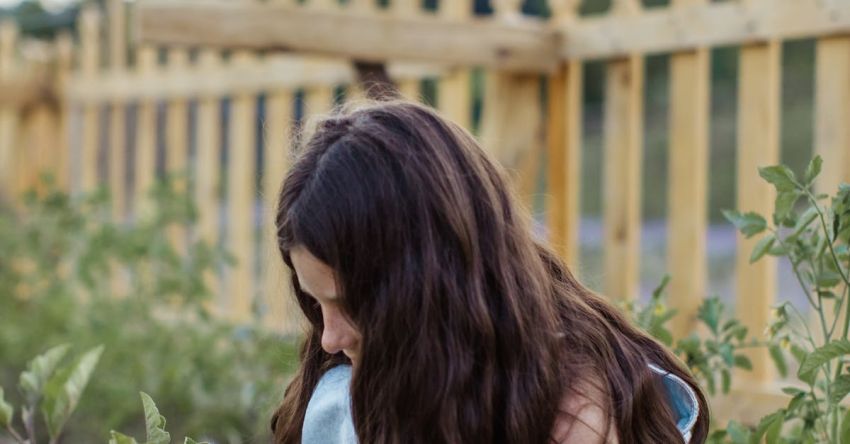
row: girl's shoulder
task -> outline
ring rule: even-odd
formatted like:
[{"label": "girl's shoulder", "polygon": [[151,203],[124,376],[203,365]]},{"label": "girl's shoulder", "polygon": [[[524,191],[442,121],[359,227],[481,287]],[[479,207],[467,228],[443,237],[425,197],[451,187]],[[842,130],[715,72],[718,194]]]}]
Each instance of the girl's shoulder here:
[{"label": "girl's shoulder", "polygon": [[[554,442],[561,444],[584,443],[597,443],[614,444],[618,442],[613,424],[605,413],[606,396],[600,381],[590,380],[575,386],[562,396],[552,435]],[[653,364],[648,364],[649,368],[659,379],[665,389],[669,405],[676,418],[677,427],[682,434],[685,442],[689,442],[699,415],[699,403],[695,391],[684,381],[676,375]]]}]

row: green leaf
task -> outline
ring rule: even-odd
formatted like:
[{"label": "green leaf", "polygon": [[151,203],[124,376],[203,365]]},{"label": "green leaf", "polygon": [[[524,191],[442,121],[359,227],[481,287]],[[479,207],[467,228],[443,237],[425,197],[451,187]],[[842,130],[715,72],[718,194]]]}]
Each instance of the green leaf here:
[{"label": "green leaf", "polygon": [[124,435],[114,431],[110,432],[111,437],[108,444],[138,444],[135,438]]},{"label": "green leaf", "polygon": [[708,298],[703,301],[698,310],[697,318],[705,323],[709,328],[712,333],[717,334],[718,332],[718,327],[723,309],[723,304],[717,297],[711,297],[713,298]]},{"label": "green leaf", "polygon": [[751,434],[750,430],[747,429],[737,421],[729,421],[726,430],[727,434],[734,444],[749,444]]},{"label": "green leaf", "polygon": [[206,442],[198,442],[192,439],[193,438],[186,437],[184,441],[184,444],[210,444]]},{"label": "green leaf", "polygon": [[799,199],[800,195],[797,190],[787,191],[778,193],[775,200],[775,214],[778,221],[781,221],[788,217],[793,209],[795,202]]},{"label": "green leaf", "polygon": [[14,411],[12,405],[6,402],[4,398],[4,391],[2,387],[0,387],[0,427],[5,427],[9,425],[12,421]]},{"label": "green leaf", "polygon": [[847,412],[843,416],[841,425],[840,438],[839,442],[845,443],[850,442],[850,409],[849,408]]},{"label": "green leaf", "polygon": [[42,392],[45,386],[53,374],[58,364],[65,355],[69,346],[66,344],[53,347],[43,354],[38,356],[28,363],[27,370],[21,373],[19,380],[19,385],[23,392],[29,404],[35,404],[38,399],[42,396]]},{"label": "green leaf", "polygon": [[99,346],[86,352],[73,367],[64,368],[51,378],[45,391],[45,397],[42,410],[49,435],[53,439],[59,436],[64,425],[76,407],[85,388],[103,351],[103,347]]},{"label": "green leaf", "polygon": [[731,386],[731,376],[730,371],[726,369],[721,369],[721,391],[725,394],[729,393]]},{"label": "green leaf", "polygon": [[845,355],[850,354],[850,341],[843,339],[834,340],[808,354],[802,362],[798,371],[798,377],[803,378],[807,378],[815,374],[820,366],[831,360]]},{"label": "green leaf", "polygon": [[821,171],[822,163],[822,158],[817,154],[809,163],[805,171],[804,178],[805,184],[807,185],[811,184]]},{"label": "green leaf", "polygon": [[803,232],[808,226],[812,222],[816,219],[818,215],[816,206],[809,206],[798,219],[793,230],[792,236],[796,236]]},{"label": "green leaf", "polygon": [[147,442],[146,444],[169,444],[171,439],[169,433],[164,428],[166,423],[165,419],[159,412],[152,398],[144,392],[140,393],[142,400],[145,414],[145,418]]},{"label": "green leaf", "polygon": [[653,290],[652,295],[652,299],[660,299],[665,289],[670,281],[670,275],[666,273],[662,279],[661,283]]},{"label": "green leaf", "polygon": [[763,436],[767,435],[766,440],[767,443],[775,443],[779,432],[785,419],[785,409],[780,409],[780,410],[765,416],[760,421],[752,438],[752,442],[760,443]]},{"label": "green leaf", "polygon": [[743,355],[736,355],[734,358],[735,367],[741,368],[747,370],[752,370],[752,365],[751,361],[747,356]]},{"label": "green leaf", "polygon": [[753,212],[741,213],[734,210],[723,210],[724,217],[728,220],[747,238],[749,238],[763,231],[767,228],[767,221],[760,215]]},{"label": "green leaf", "polygon": [[780,376],[783,377],[787,376],[788,371],[787,364],[784,353],[780,347],[776,345],[771,345],[769,348],[769,352],[770,356],[774,363]]},{"label": "green leaf", "polygon": [[750,257],[749,262],[753,263],[765,255],[770,249],[776,240],[774,234],[769,234],[758,241],[753,250]]},{"label": "green leaf", "polygon": [[796,180],[793,172],[786,165],[774,165],[776,166],[763,167],[759,168],[759,175],[768,182],[774,185],[778,192],[792,191],[797,189]]},{"label": "green leaf", "polygon": [[833,287],[839,284],[842,279],[841,275],[834,271],[825,269],[817,276],[816,283],[817,286],[823,288],[828,288]]},{"label": "green leaf", "polygon": [[850,375],[839,375],[837,379],[835,379],[831,388],[831,393],[830,398],[831,402],[835,403],[839,403],[850,391]]}]

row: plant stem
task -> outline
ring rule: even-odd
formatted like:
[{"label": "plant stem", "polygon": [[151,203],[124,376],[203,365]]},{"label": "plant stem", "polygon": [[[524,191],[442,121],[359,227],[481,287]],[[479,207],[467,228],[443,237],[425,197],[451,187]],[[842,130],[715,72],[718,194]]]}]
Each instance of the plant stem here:
[{"label": "plant stem", "polygon": [[13,428],[10,423],[6,428],[11,436],[20,444],[25,444],[26,442],[14,428]]}]

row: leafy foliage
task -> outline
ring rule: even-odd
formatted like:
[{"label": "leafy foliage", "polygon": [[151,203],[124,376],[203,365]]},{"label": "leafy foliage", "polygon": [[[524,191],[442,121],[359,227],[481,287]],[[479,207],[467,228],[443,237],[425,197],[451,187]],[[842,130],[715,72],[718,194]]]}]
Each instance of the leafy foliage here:
[{"label": "leafy foliage", "polygon": [[29,442],[33,444],[37,442],[37,419],[34,413],[40,407],[43,414],[43,423],[48,431],[51,444],[57,442],[64,426],[76,407],[95,367],[103,351],[103,347],[99,346],[87,352],[78,360],[66,366],[59,366],[68,349],[65,344],[51,349],[29,362],[28,369],[21,374],[19,387],[26,395],[26,404],[22,406],[21,422],[26,433],[19,432],[13,420],[14,407],[3,399],[4,390],[0,386],[0,425],[19,443]]},{"label": "leafy foliage", "polygon": [[725,216],[747,237],[763,234],[751,253],[751,263],[769,255],[787,258],[812,310],[818,318],[817,335],[812,332],[807,318],[790,303],[780,304],[774,311],[774,319],[767,330],[770,340],[770,354],[782,374],[788,373],[784,350],[788,350],[799,365],[796,375],[800,383],[782,390],[791,397],[787,406],[763,418],[754,431],[734,422],[712,436],[712,442],[755,443],[761,442],[778,443],[850,442],[850,410],[840,403],[850,391],[850,373],[847,366],[850,355],[848,332],[850,325],[850,279],[850,248],[850,185],[843,184],[826,205],[829,195],[814,195],[813,184],[822,169],[822,158],[814,157],[800,180],[791,169],[781,164],[758,169],[760,176],[775,187],[776,199],[771,225],[762,217],[753,213],[725,212]]},{"label": "leafy foliage", "polygon": [[[111,221],[108,195],[103,192],[72,197],[46,186],[46,191],[29,193],[17,208],[0,208],[0,312],[0,386],[14,387],[20,378],[21,391],[5,391],[5,401],[0,400],[0,421],[7,415],[7,405],[33,403],[46,391],[56,396],[48,413],[53,433],[65,423],[61,413],[76,405],[75,420],[65,425],[62,437],[70,442],[103,442],[106,430],[142,431],[136,394],[141,389],[152,395],[177,421],[169,426],[179,435],[202,435],[217,442],[241,442],[246,435],[260,439],[268,434],[268,419],[296,362],[296,338],[284,337],[253,326],[235,326],[211,317],[207,307],[211,295],[204,278],[232,263],[226,251],[191,237],[195,211],[187,196],[176,193],[167,180],[150,191],[150,212],[128,224]],[[89,376],[98,382],[89,386],[89,394],[77,402],[77,393],[64,382],[81,381],[84,374],[53,372],[68,350],[59,346],[23,368],[34,351],[66,342],[85,349],[104,344],[98,368]],[[176,248],[168,235],[179,228],[189,233],[182,245]],[[11,413],[35,417],[40,412],[18,410]],[[39,440],[49,439],[48,428],[41,428]]]}]

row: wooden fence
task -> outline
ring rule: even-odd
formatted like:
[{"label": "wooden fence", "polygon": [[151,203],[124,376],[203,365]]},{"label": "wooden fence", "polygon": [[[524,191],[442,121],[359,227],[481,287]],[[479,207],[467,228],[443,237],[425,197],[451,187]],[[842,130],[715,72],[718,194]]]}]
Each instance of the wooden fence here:
[{"label": "wooden fence", "polygon": [[[768,214],[773,210],[774,191],[756,175],[757,167],[779,162],[781,42],[789,39],[816,38],[815,150],[827,160],[818,187],[831,191],[850,174],[850,2],[839,0],[672,1],[670,6],[644,10],[636,0],[614,0],[608,13],[585,17],[576,14],[581,1],[548,1],[551,19],[541,20],[521,16],[519,0],[492,0],[493,15],[475,17],[471,0],[443,1],[437,12],[421,10],[414,0],[391,0],[389,8],[379,8],[374,1],[350,0],[343,6],[332,0],[216,2],[177,0],[140,1],[135,18],[142,44],[126,51],[125,12],[121,1],[110,1],[106,51],[101,51],[99,12],[87,9],[80,22],[79,62],[70,68],[66,40],[58,42],[59,82],[61,136],[57,137],[55,163],[68,162],[64,153],[80,153],[81,165],[75,173],[83,190],[105,181],[121,196],[116,215],[144,208],[143,190],[154,178],[158,136],[164,140],[166,170],[180,170],[194,164],[194,187],[201,210],[201,234],[212,239],[219,233],[217,213],[226,208],[226,241],[241,263],[221,285],[225,310],[237,319],[248,319],[255,294],[270,308],[268,319],[284,319],[279,270],[256,274],[253,267],[256,207],[266,215],[285,168],[286,137],[292,130],[295,91],[304,91],[306,113],[326,110],[333,101],[334,86],[350,84],[354,74],[344,60],[391,61],[390,72],[408,96],[417,96],[422,77],[438,78],[437,106],[454,120],[471,127],[471,73],[482,66],[487,72],[479,138],[503,160],[523,171],[535,171],[534,147],[546,129],[548,186],[546,211],[550,240],[571,265],[578,257],[579,188],[581,171],[583,68],[586,62],[603,60],[606,64],[604,142],[605,293],[615,298],[635,298],[638,288],[645,57],[651,54],[670,53],[670,84],[668,246],[671,305],[680,311],[672,329],[679,336],[693,329],[696,310],[706,292],[706,241],[711,48],[723,45],[740,46],[737,123],[737,209]],[[755,334],[764,330],[776,292],[776,261],[771,258],[748,264],[753,241],[737,238],[737,314]],[[770,386],[775,379],[766,351],[753,352],[754,372],[742,374],[751,396],[736,399],[736,412],[754,419],[767,408],[751,389]],[[19,124],[21,104],[0,101],[0,167],[16,151],[7,132]],[[0,95],[21,91],[8,69],[14,33],[6,26],[0,34]],[[255,162],[257,97],[265,96],[261,171]],[[133,161],[127,161],[127,121],[133,115]],[[100,146],[108,153],[108,175],[97,176]],[[134,165],[133,193],[128,193],[125,166]],[[216,191],[221,177],[227,177],[226,196],[220,200]],[[259,263],[267,267],[278,265],[265,250]],[[222,121],[221,102],[226,98],[230,104],[227,120]],[[544,76],[547,95],[541,103],[538,86]],[[189,148],[187,128],[194,128],[194,149]],[[228,162],[219,163],[220,148],[226,146]],[[520,173],[527,194],[530,174]],[[269,51],[279,48],[291,50],[285,55]],[[128,65],[126,54],[134,55],[135,65]],[[105,128],[99,116],[108,109]],[[160,61],[159,46],[168,47]],[[97,57],[108,52],[107,64]]]}]

